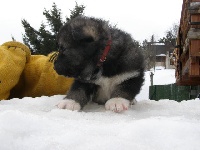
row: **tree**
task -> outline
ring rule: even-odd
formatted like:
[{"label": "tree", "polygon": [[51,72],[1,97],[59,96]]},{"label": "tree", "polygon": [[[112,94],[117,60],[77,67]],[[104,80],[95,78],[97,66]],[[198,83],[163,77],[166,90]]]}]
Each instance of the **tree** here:
[{"label": "tree", "polygon": [[46,24],[42,22],[39,29],[37,30],[30,25],[27,20],[23,19],[21,21],[25,31],[25,34],[22,35],[24,44],[28,46],[33,54],[41,54],[46,55],[53,51],[57,50],[58,49],[57,46],[56,37],[58,33],[61,26],[71,19],[76,17],[79,15],[83,15],[85,7],[86,6],[76,4],[74,9],[72,10],[69,18],[65,18],[65,21],[63,21],[62,16],[61,10],[56,7],[58,6],[54,3],[53,2],[52,9],[48,10],[44,9],[43,15],[46,17],[47,23],[48,24]]},{"label": "tree", "polygon": [[150,69],[154,66],[155,62],[155,53],[152,46],[156,41],[155,40],[155,35],[153,35],[151,36],[149,42],[146,38],[142,43],[142,47],[141,45],[143,51],[145,63],[145,66],[148,71]]},{"label": "tree", "polygon": [[160,38],[159,42],[163,42],[165,45],[175,47],[176,43],[176,40],[178,32],[178,28],[179,28],[178,24],[173,24],[173,25],[170,29],[166,31],[165,37],[161,38]]},{"label": "tree", "polygon": [[85,6],[83,5],[78,5],[76,1],[76,3],[75,8],[72,10],[70,10],[71,14],[70,13],[70,18],[65,19],[68,21],[69,21],[69,20],[78,16],[81,14],[85,14],[84,13]]},{"label": "tree", "polygon": [[154,33],[150,38],[150,42],[152,43],[156,42]]}]

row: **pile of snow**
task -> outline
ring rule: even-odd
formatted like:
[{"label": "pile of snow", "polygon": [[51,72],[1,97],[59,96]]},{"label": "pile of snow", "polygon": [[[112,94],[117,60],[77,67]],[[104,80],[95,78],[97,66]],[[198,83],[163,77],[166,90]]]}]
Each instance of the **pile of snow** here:
[{"label": "pile of snow", "polygon": [[[13,99],[9,101],[0,101],[0,150],[86,150],[123,150],[173,150],[198,150],[200,146],[200,101],[199,99],[187,101],[183,101],[180,103],[170,100],[153,101],[149,100],[146,93],[150,82],[149,79],[149,71],[146,74],[146,80],[141,92],[138,96],[139,101],[136,105],[132,106],[129,110],[122,113],[116,113],[108,111],[105,111],[104,107],[91,102],[80,112],[71,111],[58,109],[55,105],[65,96],[61,95],[58,95],[50,97],[45,97],[31,98],[27,97],[22,99]],[[160,70],[155,72],[154,79],[155,83],[164,83],[164,80],[172,80],[170,81],[165,81],[167,84],[171,82],[173,83],[171,75],[174,71],[170,70]]]}]

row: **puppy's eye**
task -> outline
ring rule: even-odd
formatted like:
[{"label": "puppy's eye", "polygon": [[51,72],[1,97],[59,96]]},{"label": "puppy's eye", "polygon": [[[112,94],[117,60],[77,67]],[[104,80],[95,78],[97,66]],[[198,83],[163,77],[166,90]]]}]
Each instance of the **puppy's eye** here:
[{"label": "puppy's eye", "polygon": [[94,41],[95,40],[91,37],[87,37],[82,39],[79,41],[82,43],[90,43]]}]

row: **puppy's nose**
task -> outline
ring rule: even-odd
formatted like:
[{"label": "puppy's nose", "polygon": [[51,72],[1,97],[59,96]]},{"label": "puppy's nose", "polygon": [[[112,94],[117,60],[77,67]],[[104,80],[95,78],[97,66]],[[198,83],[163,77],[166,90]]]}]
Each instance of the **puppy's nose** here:
[{"label": "puppy's nose", "polygon": [[59,54],[62,54],[64,52],[60,49],[58,49]]},{"label": "puppy's nose", "polygon": [[62,46],[59,46],[58,51],[61,55],[66,49]]}]

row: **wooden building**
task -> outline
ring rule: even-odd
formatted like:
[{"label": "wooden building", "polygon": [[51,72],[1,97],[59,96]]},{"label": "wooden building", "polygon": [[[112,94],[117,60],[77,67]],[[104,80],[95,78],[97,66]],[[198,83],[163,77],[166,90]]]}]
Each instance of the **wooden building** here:
[{"label": "wooden building", "polygon": [[173,53],[175,57],[176,75],[176,81],[177,85],[200,85],[200,0],[183,0],[182,10],[181,15],[180,24],[177,41],[177,45]]},{"label": "wooden building", "polygon": [[153,52],[153,54],[151,55],[153,55],[155,60],[154,61],[155,65],[154,67],[162,66],[163,67],[166,69],[174,69],[175,67],[174,68],[174,63],[171,62],[172,55],[173,51],[173,47],[168,45],[165,45],[165,43],[159,42],[149,42],[149,50]]}]

